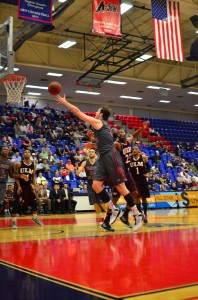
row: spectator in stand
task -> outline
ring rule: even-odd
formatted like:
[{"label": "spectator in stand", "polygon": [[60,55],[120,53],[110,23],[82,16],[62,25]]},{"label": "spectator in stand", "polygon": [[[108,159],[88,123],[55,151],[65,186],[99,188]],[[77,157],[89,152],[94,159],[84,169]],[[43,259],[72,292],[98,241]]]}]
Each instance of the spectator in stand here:
[{"label": "spectator in stand", "polygon": [[42,172],[39,172],[38,176],[36,180],[37,184],[40,185],[40,184],[45,185],[47,183],[47,179],[43,176]]},{"label": "spectator in stand", "polygon": [[154,130],[156,129],[152,128],[149,128],[149,135],[152,136],[156,136],[157,137],[158,136],[158,132]]},{"label": "spectator in stand", "polygon": [[31,142],[27,136],[23,138],[25,139],[22,140],[22,143],[21,148],[24,150],[29,150],[31,147]]},{"label": "spectator in stand", "polygon": [[52,179],[53,186],[54,185],[58,184],[62,189],[63,183],[62,185],[63,180],[61,175],[60,177],[59,171],[56,171],[54,177]]},{"label": "spectator in stand", "polygon": [[37,140],[39,144],[39,145],[44,146],[46,143],[46,138],[43,137],[43,135],[40,135],[39,139],[38,137]]},{"label": "spectator in stand", "polygon": [[51,211],[51,200],[49,199],[47,191],[44,188],[43,184],[40,184],[39,187],[39,189],[37,194],[37,198],[38,210],[40,214],[42,210],[42,206],[43,204],[47,205],[47,213],[50,213]]},{"label": "spectator in stand", "polygon": [[189,142],[186,142],[186,148],[185,146],[186,151],[192,151],[192,148]]},{"label": "spectator in stand", "polygon": [[6,142],[6,143],[12,146],[13,144],[13,142],[11,136],[10,136],[7,134],[6,133],[4,138]]},{"label": "spectator in stand", "polygon": [[52,190],[50,190],[50,196],[52,212],[54,214],[58,212],[58,208],[62,209],[61,210],[61,214],[65,214],[65,204],[63,192],[60,189],[60,188],[59,184],[54,184],[54,186]]},{"label": "spectator in stand", "polygon": [[39,162],[37,158],[34,160],[36,167],[36,175],[39,176],[37,175],[41,172],[42,173],[44,169],[42,161]]},{"label": "spectator in stand", "polygon": [[43,159],[42,165],[43,167],[43,172],[47,177],[49,180],[51,177],[51,170],[50,166],[47,162],[47,159]]},{"label": "spectator in stand", "polygon": [[48,159],[48,154],[43,146],[41,153],[40,152],[39,157],[42,161],[44,159]]},{"label": "spectator in stand", "polygon": [[165,185],[167,185],[166,180],[166,178],[162,173],[161,176],[159,179],[161,183],[161,185],[167,186]]},{"label": "spectator in stand", "polygon": [[190,164],[190,168],[192,171],[193,172],[197,172],[197,168],[194,163],[195,162],[191,162]]},{"label": "spectator in stand", "polygon": [[178,191],[178,190],[177,186],[175,182],[174,182],[171,184],[170,191]]},{"label": "spectator in stand", "polygon": [[169,174],[167,171],[165,179],[166,184],[170,186],[172,182],[171,183],[171,179]]},{"label": "spectator in stand", "polygon": [[84,186],[84,181],[81,180],[78,185],[78,188],[80,188],[80,190],[83,190]]},{"label": "spectator in stand", "polygon": [[66,168],[65,165],[65,164],[62,159],[59,161],[58,168],[58,170],[61,170],[62,168],[62,170]]},{"label": "spectator in stand", "polygon": [[161,182],[158,174],[155,174],[154,177],[154,182],[155,184],[159,184],[160,186]]},{"label": "spectator in stand", "polygon": [[195,150],[197,153],[198,149],[198,142],[195,142],[194,148],[194,152]]},{"label": "spectator in stand", "polygon": [[58,156],[63,156],[64,154],[64,150],[62,150],[60,145],[57,145],[56,152],[54,153]]},{"label": "spectator in stand", "polygon": [[19,148],[18,150],[17,145],[16,143],[13,143],[12,148],[12,152],[14,153],[19,152]]},{"label": "spectator in stand", "polygon": [[20,126],[18,122],[16,122],[16,124],[14,126],[15,137],[17,138],[21,137],[25,135],[22,131]]},{"label": "spectator in stand", "polygon": [[34,130],[32,125],[29,123],[28,123],[26,127],[27,129],[27,134],[33,134]]},{"label": "spectator in stand", "polygon": [[20,124],[20,129],[23,134],[26,135],[27,133],[27,127],[23,121],[21,125]]},{"label": "spectator in stand", "polygon": [[167,168],[171,168],[172,170],[173,166],[173,165],[170,160],[167,160],[166,168],[167,166]]},{"label": "spectator in stand", "polygon": [[68,145],[66,144],[63,150],[63,155],[69,155],[70,153],[70,151]]},{"label": "spectator in stand", "polygon": [[50,141],[51,145],[53,146],[57,146],[57,137],[56,139],[55,134],[51,134]]},{"label": "spectator in stand", "polygon": [[38,147],[36,141],[33,139],[29,140],[31,141],[31,147],[32,149],[30,150],[35,151],[36,151]]},{"label": "spectator in stand", "polygon": [[19,156],[19,152],[16,152],[12,157],[11,162],[15,164],[15,163],[23,161],[22,160],[22,159],[20,155]]},{"label": "spectator in stand", "polygon": [[75,170],[74,166],[71,161],[71,159],[68,159],[67,164],[64,166],[66,166],[66,170],[69,172],[70,176],[71,179],[75,179],[76,175],[75,176],[75,171],[73,170]]},{"label": "spectator in stand", "polygon": [[59,165],[60,161],[60,160],[55,153],[54,153],[52,157],[52,163],[54,160],[55,164]]},{"label": "spectator in stand", "polygon": [[177,154],[180,158],[181,157],[183,150],[183,146],[181,141],[179,142],[178,143],[176,147],[176,156]]},{"label": "spectator in stand", "polygon": [[48,188],[48,184],[47,183],[43,185],[43,189],[46,191],[47,195],[48,199],[50,195],[50,189]]},{"label": "spectator in stand", "polygon": [[198,190],[198,184],[195,179],[196,178],[192,177],[192,184],[191,182],[192,188],[190,189],[194,190]]},{"label": "spectator in stand", "polygon": [[188,173],[189,172],[189,168],[188,163],[185,163],[184,167],[182,169],[183,172]]},{"label": "spectator in stand", "polygon": [[151,188],[155,183],[154,177],[152,173],[149,173],[148,176],[148,181],[149,189],[151,189]]},{"label": "spectator in stand", "polygon": [[69,188],[68,183],[65,183],[63,186],[62,191],[65,203],[66,213],[75,213],[75,208],[77,204],[77,201],[73,200],[73,194],[71,190]]},{"label": "spectator in stand", "polygon": [[3,206],[4,212],[4,216],[9,217],[11,216],[10,211],[10,206],[14,199],[14,190],[13,185],[8,185],[8,187],[5,193],[4,201]]},{"label": "spectator in stand", "polygon": [[51,152],[51,150],[48,144],[46,142],[44,146],[42,149],[46,150],[44,151],[48,153],[48,156]]}]

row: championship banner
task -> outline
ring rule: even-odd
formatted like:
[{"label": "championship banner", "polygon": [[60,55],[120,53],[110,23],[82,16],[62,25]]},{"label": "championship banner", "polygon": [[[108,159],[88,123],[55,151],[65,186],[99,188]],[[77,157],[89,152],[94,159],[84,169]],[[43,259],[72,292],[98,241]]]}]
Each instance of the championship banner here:
[{"label": "championship banner", "polygon": [[48,25],[52,24],[52,0],[41,0],[37,1],[23,0],[18,0],[18,18],[38,23],[43,23]]},{"label": "championship banner", "polygon": [[104,36],[110,36],[118,38],[121,38],[121,23],[120,4],[121,0],[108,0],[104,1],[98,0],[92,0],[93,18],[93,33],[98,34]]}]

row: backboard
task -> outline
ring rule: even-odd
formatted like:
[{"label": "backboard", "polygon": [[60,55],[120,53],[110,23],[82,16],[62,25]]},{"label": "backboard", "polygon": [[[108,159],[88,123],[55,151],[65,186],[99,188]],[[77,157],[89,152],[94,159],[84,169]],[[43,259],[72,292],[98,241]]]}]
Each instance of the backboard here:
[{"label": "backboard", "polygon": [[13,17],[10,16],[3,24],[0,24],[0,81],[7,77],[8,74],[14,74],[14,61],[13,42]]}]

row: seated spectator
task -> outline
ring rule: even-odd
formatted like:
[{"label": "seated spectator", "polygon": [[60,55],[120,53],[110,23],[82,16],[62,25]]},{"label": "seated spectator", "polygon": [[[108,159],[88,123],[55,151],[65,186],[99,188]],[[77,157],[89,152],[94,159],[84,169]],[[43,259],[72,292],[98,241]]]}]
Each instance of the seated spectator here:
[{"label": "seated spectator", "polygon": [[16,122],[16,124],[14,126],[15,137],[17,138],[25,136],[25,133],[23,133],[20,126],[18,122]]},{"label": "seated spectator", "polygon": [[12,157],[11,162],[14,163],[21,162],[22,160],[21,155],[20,157],[19,152],[16,152]]},{"label": "seated spectator", "polygon": [[43,167],[43,173],[48,176],[47,177],[49,180],[51,177],[51,168],[49,164],[48,164],[46,159],[43,159],[42,165]]},{"label": "seated spectator", "polygon": [[170,160],[168,160],[166,166],[167,168],[171,168],[172,170],[173,166],[173,165]]},{"label": "seated spectator", "polygon": [[178,190],[177,186],[175,182],[174,182],[171,184],[170,191],[178,191]]},{"label": "seated spectator", "polygon": [[58,171],[56,171],[54,177],[52,179],[53,185],[58,184],[61,188],[63,184],[62,185],[63,180]]},{"label": "seated spectator", "polygon": [[64,150],[62,150],[60,145],[58,145],[56,149],[55,155],[56,154],[58,156],[63,156],[64,154]]},{"label": "seated spectator", "polygon": [[39,139],[38,137],[37,140],[39,144],[39,145],[44,146],[46,143],[46,137],[45,139],[43,135],[40,135]]},{"label": "seated spectator", "polygon": [[78,185],[78,188],[80,188],[80,190],[83,190],[84,186],[84,181],[81,180]]},{"label": "seated spectator", "polygon": [[192,185],[191,189],[194,190],[198,190],[198,184],[195,179],[196,178],[192,177],[192,181],[191,185]]},{"label": "seated spectator", "polygon": [[61,175],[63,179],[64,180],[70,181],[68,180],[70,180],[69,173],[66,169],[67,168],[65,168],[61,170]]},{"label": "seated spectator", "polygon": [[73,198],[73,194],[71,190],[69,190],[68,183],[65,183],[63,186],[62,190],[63,194],[63,195],[65,202],[66,213],[75,213],[75,208],[77,204],[77,200],[76,202]]},{"label": "seated spectator", "polygon": [[65,165],[66,164],[62,162],[64,161],[62,160],[59,161],[58,170],[61,170],[62,168],[62,170],[66,168]]},{"label": "seated spectator", "polygon": [[38,176],[40,172],[42,173],[44,169],[42,161],[38,161],[38,159],[37,158],[33,159],[35,158],[31,159],[34,160],[36,167],[36,175]]},{"label": "seated spectator", "polygon": [[47,213],[50,213],[51,211],[51,200],[49,199],[47,191],[44,188],[43,184],[41,184],[40,183],[39,188],[37,195],[38,210],[41,214],[42,208],[42,206],[43,204],[47,205]]},{"label": "seated spectator", "polygon": [[73,164],[71,163],[71,159],[68,159],[66,166],[66,170],[69,172],[71,180],[72,179],[76,178],[75,177],[75,174],[74,169],[75,169]]},{"label": "seated spectator", "polygon": [[39,153],[39,157],[42,161],[44,159],[48,159],[48,154],[45,150],[45,148],[42,148],[42,150],[40,154]]},{"label": "seated spectator", "polygon": [[176,156],[177,154],[180,158],[181,156],[183,151],[183,147],[182,142],[178,142],[177,146],[176,147]]},{"label": "seated spectator", "polygon": [[191,162],[190,164],[190,168],[192,171],[193,172],[197,172],[197,168],[194,163],[195,162]]},{"label": "seated spectator", "polygon": [[20,131],[21,129],[22,134],[26,135],[27,133],[27,127],[23,121],[20,126]]},{"label": "seated spectator", "polygon": [[187,142],[186,145],[185,149],[187,150],[185,151],[192,151],[192,148],[189,142]]},{"label": "seated spectator", "polygon": [[18,150],[17,145],[16,143],[13,143],[12,148],[12,152],[14,153],[19,152],[19,148]]},{"label": "seated spectator", "polygon": [[29,122],[26,127],[27,129],[27,134],[33,134],[34,130],[33,131],[33,127]]},{"label": "seated spectator", "polygon": [[26,149],[30,150],[31,148],[31,141],[30,140],[27,136],[23,138],[25,139],[22,140],[22,143],[21,148],[24,150],[28,150]]},{"label": "seated spectator", "polygon": [[66,144],[63,150],[63,154],[64,153],[63,155],[66,155],[70,154],[70,151],[68,145]]},{"label": "seated spectator", "polygon": [[50,195],[50,189],[48,188],[48,184],[47,183],[43,185],[43,189],[46,191],[47,195],[48,199]]},{"label": "seated spectator", "polygon": [[52,157],[52,163],[54,160],[55,164],[59,164],[60,162],[60,160],[55,153],[54,153]]},{"label": "seated spectator", "polygon": [[4,216],[11,216],[10,211],[10,206],[12,203],[14,199],[14,190],[13,185],[8,185],[8,187],[5,194],[3,206],[4,212]]},{"label": "seated spectator", "polygon": [[43,176],[41,172],[40,171],[36,180],[37,184],[40,185],[40,184],[45,185],[47,183],[47,179]]},{"label": "seated spectator", "polygon": [[54,214],[57,213],[59,208],[60,208],[62,214],[65,214],[65,205],[64,196],[60,188],[59,184],[54,184],[54,186],[50,191],[50,196],[52,213]]},{"label": "seated spectator", "polygon": [[51,150],[48,144],[46,142],[44,146],[42,149],[43,150],[44,148],[44,152],[47,152],[48,154],[48,156],[51,152]]}]

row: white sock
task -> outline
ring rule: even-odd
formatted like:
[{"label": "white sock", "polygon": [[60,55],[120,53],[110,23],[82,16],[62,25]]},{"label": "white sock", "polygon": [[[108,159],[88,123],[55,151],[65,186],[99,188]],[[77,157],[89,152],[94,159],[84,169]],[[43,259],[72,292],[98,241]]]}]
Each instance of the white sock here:
[{"label": "white sock", "polygon": [[106,203],[108,205],[109,209],[113,210],[117,209],[116,208],[111,200],[110,201]]}]

